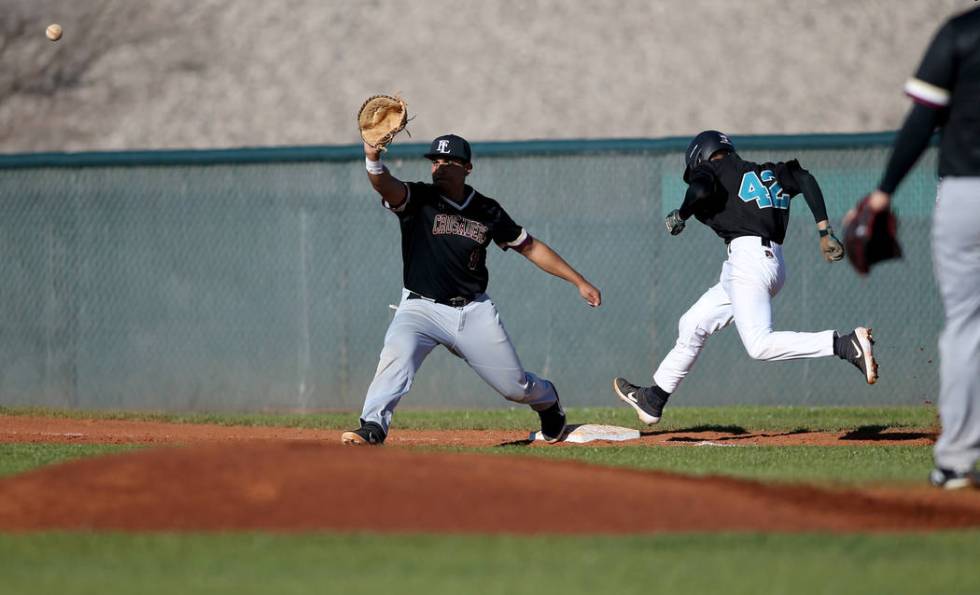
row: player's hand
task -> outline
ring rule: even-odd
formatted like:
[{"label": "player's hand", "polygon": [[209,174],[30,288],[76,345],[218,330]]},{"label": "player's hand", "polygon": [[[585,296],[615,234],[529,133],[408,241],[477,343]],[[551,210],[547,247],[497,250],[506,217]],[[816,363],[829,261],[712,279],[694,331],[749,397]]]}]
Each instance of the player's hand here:
[{"label": "player's hand", "polygon": [[841,260],[844,256],[844,248],[842,244],[834,234],[833,229],[828,226],[827,228],[828,234],[824,236],[820,237],[820,243],[821,251],[825,259],[829,262],[835,262]]},{"label": "player's hand", "polygon": [[[868,205],[873,212],[878,212],[890,210],[891,199],[890,195],[879,190],[875,190],[869,195]],[[856,208],[851,208],[845,215],[842,220],[842,228],[847,228],[850,223],[856,215]]]},{"label": "player's hand", "polygon": [[675,236],[681,233],[684,229],[686,225],[684,219],[680,216],[679,210],[675,209],[668,214],[665,219],[666,227],[670,234]]},{"label": "player's hand", "polygon": [[599,289],[584,280],[578,287],[581,297],[592,307],[598,307],[601,303],[601,293]]},{"label": "player's hand", "polygon": [[364,148],[365,156],[373,161],[379,160],[381,155],[381,150],[372,146],[365,142],[364,143]]}]

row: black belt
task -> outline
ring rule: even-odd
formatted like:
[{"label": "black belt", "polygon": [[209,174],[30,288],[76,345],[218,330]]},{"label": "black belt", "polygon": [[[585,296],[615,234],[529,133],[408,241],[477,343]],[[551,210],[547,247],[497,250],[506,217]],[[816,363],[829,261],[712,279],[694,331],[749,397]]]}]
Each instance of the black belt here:
[{"label": "black belt", "polygon": [[446,299],[435,299],[424,296],[410,290],[406,299],[420,299],[456,308],[460,308],[465,306],[473,301],[473,299],[460,296]]}]

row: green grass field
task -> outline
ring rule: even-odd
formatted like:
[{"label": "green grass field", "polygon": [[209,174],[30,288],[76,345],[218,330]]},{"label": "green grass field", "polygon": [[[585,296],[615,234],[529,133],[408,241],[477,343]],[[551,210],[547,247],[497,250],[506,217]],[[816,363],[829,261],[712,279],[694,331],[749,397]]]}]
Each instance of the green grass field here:
[{"label": "green grass field", "polygon": [[[980,530],[895,534],[681,534],[621,537],[605,536],[552,537],[335,534],[146,534],[86,533],[0,534],[0,590],[5,593],[401,593],[796,593],[980,593]],[[853,485],[922,485],[931,463],[930,448],[902,446],[682,447],[584,447],[548,448],[519,447],[471,449],[496,454],[570,458],[598,464],[699,474],[720,474],[774,481],[798,481]],[[934,424],[934,411],[925,407],[863,408],[676,408],[661,429],[725,428],[731,431],[838,431],[863,427],[928,428]],[[347,412],[304,415],[137,414],[0,409],[2,415],[36,414],[209,423],[345,428],[357,417]],[[525,410],[442,412],[399,411],[398,428],[526,428],[530,419]],[[98,455],[130,447],[93,445],[0,444],[0,475],[10,475],[70,458]],[[570,421],[636,426],[632,413],[611,409],[571,409]],[[657,514],[654,502],[638,514]]]},{"label": "green grass field", "polygon": [[977,566],[980,531],[911,535],[770,535],[690,534],[641,537],[502,537],[242,534],[202,535],[43,534],[22,536],[0,535],[0,569],[5,593],[144,594],[206,593],[211,594],[391,593],[586,594],[716,593],[756,595],[760,593],[897,594],[976,594],[980,588]]}]

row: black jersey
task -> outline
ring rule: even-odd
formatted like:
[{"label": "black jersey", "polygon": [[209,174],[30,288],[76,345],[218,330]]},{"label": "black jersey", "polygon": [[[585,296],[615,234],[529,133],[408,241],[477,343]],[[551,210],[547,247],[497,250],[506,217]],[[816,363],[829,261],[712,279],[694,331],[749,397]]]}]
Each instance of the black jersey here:
[{"label": "black jersey", "polygon": [[458,204],[442,196],[436,186],[426,183],[406,183],[407,191],[406,202],[391,210],[398,215],[401,227],[404,287],[426,297],[439,300],[461,297],[471,298],[484,292],[488,283],[488,271],[486,267],[486,248],[492,240],[504,249],[517,247],[529,239],[526,231],[512,220],[499,203],[466,186],[464,203]]},{"label": "black jersey", "polygon": [[906,83],[905,91],[915,102],[943,111],[945,123],[943,127],[939,163],[939,176],[980,176],[980,7],[948,20],[937,33],[927,51],[915,76]]},{"label": "black jersey", "polygon": [[703,162],[690,175],[691,184],[700,183],[712,190],[710,196],[698,202],[693,209],[693,214],[698,220],[712,228],[727,243],[740,236],[758,236],[782,244],[789,221],[790,199],[801,191],[795,172],[802,170],[798,161],[759,164],[741,159],[736,153],[731,153],[721,159]]}]

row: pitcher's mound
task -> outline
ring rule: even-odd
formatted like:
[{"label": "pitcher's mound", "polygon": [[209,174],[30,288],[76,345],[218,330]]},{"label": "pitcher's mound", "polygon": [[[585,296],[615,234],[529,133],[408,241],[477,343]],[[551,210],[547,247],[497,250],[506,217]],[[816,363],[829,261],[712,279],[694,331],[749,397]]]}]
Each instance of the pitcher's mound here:
[{"label": "pitcher's mound", "polygon": [[696,478],[656,472],[643,472],[532,457],[427,452],[387,447],[347,447],[305,442],[247,442],[159,448],[79,460],[0,480],[0,530],[72,529],[177,531],[254,530],[308,531],[313,530],[427,532],[530,533],[631,533],[665,531],[705,531],[898,530],[980,526],[980,497],[959,497],[928,490],[871,493],[834,491],[801,486],[773,486],[724,478]]}]

